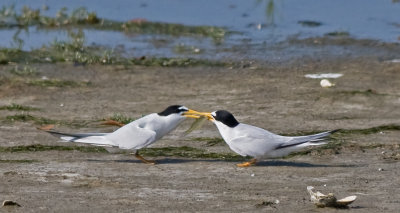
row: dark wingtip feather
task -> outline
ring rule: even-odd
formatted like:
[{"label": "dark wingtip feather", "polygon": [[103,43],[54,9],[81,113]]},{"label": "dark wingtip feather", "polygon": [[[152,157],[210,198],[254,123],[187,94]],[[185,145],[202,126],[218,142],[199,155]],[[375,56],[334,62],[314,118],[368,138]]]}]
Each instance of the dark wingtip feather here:
[{"label": "dark wingtip feather", "polygon": [[341,131],[343,129],[337,129],[329,131],[327,131],[331,134]]},{"label": "dark wingtip feather", "polygon": [[76,135],[72,134],[64,133],[51,130],[43,130],[46,132],[56,136],[64,136],[77,137]]},{"label": "dark wingtip feather", "polygon": [[[302,136],[296,138],[301,140],[297,142],[295,140],[294,143],[286,143],[282,144],[275,148],[275,149],[279,149],[286,148],[299,145],[307,142],[315,144],[321,143],[321,144],[325,142],[330,135],[341,130],[342,129],[337,129],[329,131],[319,133],[317,134],[306,136]],[[315,139],[313,139],[309,137],[313,137]],[[304,137],[305,137],[307,138],[305,139]]]}]

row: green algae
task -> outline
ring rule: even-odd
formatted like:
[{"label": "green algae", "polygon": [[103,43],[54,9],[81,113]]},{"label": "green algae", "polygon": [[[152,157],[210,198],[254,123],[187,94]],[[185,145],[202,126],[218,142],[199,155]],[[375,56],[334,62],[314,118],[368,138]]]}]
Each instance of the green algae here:
[{"label": "green algae", "polygon": [[346,31],[332,31],[334,32],[329,32],[325,34],[326,36],[339,37],[346,36],[350,36],[350,33]]},{"label": "green algae", "polygon": [[366,135],[369,134],[373,134],[385,131],[399,131],[400,129],[400,125],[394,124],[390,124],[386,125],[382,125],[374,127],[367,128],[361,129],[356,129],[342,130],[341,129],[340,134],[344,135],[351,134],[362,134]]},{"label": "green algae", "polygon": [[[175,147],[153,148],[146,148],[140,149],[140,154],[144,156],[153,157],[161,156],[166,157],[181,157],[194,158],[213,159],[217,159],[233,161],[245,160],[249,158],[244,157],[231,153],[219,153],[207,152],[206,150],[185,146]],[[77,151],[91,153],[107,153],[107,150],[102,147],[94,146],[71,146],[49,145],[34,144],[32,145],[20,146],[4,147],[0,147],[0,153],[5,153],[9,152],[13,153],[18,152],[33,152],[56,151]]]},{"label": "green algae", "polygon": [[167,58],[163,57],[157,58],[149,58],[143,57],[141,58],[131,58],[130,62],[135,65],[147,66],[151,66],[172,67],[179,67],[200,66],[224,66],[228,65],[226,63],[207,60],[202,59],[186,58]]},{"label": "green algae", "polygon": [[17,115],[12,115],[6,116],[5,120],[11,122],[18,122],[16,121],[23,122],[27,122],[32,121],[36,124],[44,125],[47,124],[52,124],[56,123],[56,121],[49,119],[46,118],[33,116],[29,114],[15,114]]},{"label": "green algae", "polygon": [[18,76],[34,76],[38,75],[38,70],[35,68],[28,66],[23,66],[21,69],[18,65],[8,71],[11,73]]},{"label": "green algae", "polygon": [[0,147],[0,152],[6,153],[7,152],[12,152],[10,153],[19,152],[34,152],[53,151],[77,151],[91,153],[91,152],[98,153],[107,153],[107,150],[102,147],[92,146],[70,146],[50,145],[35,144],[31,145],[21,146],[3,147]]},{"label": "green algae", "polygon": [[151,57],[151,58],[146,57],[132,58],[123,57],[108,49],[101,47],[95,47],[83,45],[79,47],[74,44],[74,40],[69,41],[55,41],[49,46],[45,46],[39,49],[27,51],[9,48],[0,48],[0,64],[7,65],[5,64],[49,63],[68,62],[73,63],[76,65],[88,65],[93,64],[112,65],[110,64],[119,65],[155,66],[166,67],[181,67],[204,66],[220,67],[229,65],[228,63],[209,60],[204,59],[186,58]]},{"label": "green algae", "polygon": [[[225,29],[217,27],[207,26],[189,26],[178,24],[151,22],[144,20],[133,20],[125,22],[121,22],[99,18],[96,13],[87,11],[85,8],[79,8],[68,14],[68,8],[61,9],[54,17],[43,16],[40,10],[35,10],[25,6],[20,13],[16,12],[14,6],[8,7],[3,6],[2,10],[0,10],[0,28],[4,28],[15,27],[25,29],[29,26],[36,26],[40,29],[49,30],[66,30],[70,39],[66,41],[60,41],[56,40],[40,48],[29,51],[22,51],[23,40],[18,38],[18,32],[14,37],[15,48],[0,48],[0,64],[25,63],[46,63],[71,62],[77,65],[96,64],[125,64],[147,66],[168,66],[172,67],[185,66],[196,66],[200,65],[209,66],[218,66],[222,63],[208,61],[190,58],[148,58],[144,57],[136,58],[129,58],[123,57],[111,50],[104,47],[94,46],[86,46],[83,29],[90,29],[110,31],[118,31],[130,34],[136,34],[140,33],[149,34],[160,34],[176,36],[195,36],[210,37],[217,41],[222,40],[226,33]],[[197,49],[193,49],[195,54]]]},{"label": "green algae", "polygon": [[4,159],[0,159],[0,163],[35,163],[40,161],[34,160],[26,160],[28,159],[24,160],[12,160]]},{"label": "green algae", "polygon": [[[385,131],[399,131],[400,129],[400,125],[396,124],[385,124],[387,125],[382,125],[373,127],[357,129],[341,129],[335,130],[337,131],[330,136],[336,138],[343,136],[354,134],[365,134],[363,135],[369,134],[373,134]],[[283,134],[281,135],[292,136],[302,136],[315,134],[323,132],[324,131],[302,131],[298,132],[289,134]]]},{"label": "green algae", "polygon": [[224,145],[225,143],[225,142],[222,138],[212,137],[198,137],[191,140],[196,141],[206,142],[206,146],[210,147],[211,146],[220,145]]},{"label": "green algae", "polygon": [[[369,149],[380,148],[388,146],[384,144],[367,144],[363,145],[350,143],[346,143],[344,139],[346,136],[353,135],[365,135],[374,134],[386,131],[400,131],[400,125],[394,124],[389,124],[387,125],[382,125],[374,127],[359,129],[342,129],[335,133],[331,135],[327,144],[316,147],[312,149],[307,150],[293,153],[284,158],[290,158],[296,156],[303,155],[307,155],[313,152],[318,153],[322,153],[326,151],[330,151],[334,153],[338,154],[340,150],[345,149],[355,149],[363,151]],[[318,133],[321,131],[313,131],[311,132],[301,132],[293,135],[306,135]]]},{"label": "green algae", "polygon": [[29,123],[27,122],[33,123],[36,125],[47,125],[52,124],[68,126],[79,128],[87,126],[90,122],[86,121],[74,121],[56,120],[50,119],[43,117],[31,115],[27,113],[20,113],[22,114],[9,115],[3,118],[0,117],[0,121],[8,122],[9,123],[20,122]]},{"label": "green algae", "polygon": [[245,157],[232,153],[220,153],[208,152],[205,150],[186,146],[182,146],[180,147],[175,147],[153,148],[145,148],[140,150],[140,154],[146,156],[153,157],[162,156],[167,157],[172,156],[177,157],[198,158],[211,159],[215,159],[235,161],[245,160],[249,158]]},{"label": "green algae", "polygon": [[68,80],[49,79],[37,79],[35,80],[29,80],[26,82],[27,84],[32,86],[49,87],[72,87],[89,86],[90,84],[90,82],[79,82]]},{"label": "green algae", "polygon": [[103,121],[112,120],[116,121],[123,124],[127,124],[135,120],[136,120],[136,118],[132,118],[124,115],[120,113],[115,113],[114,115],[105,119],[103,119]]},{"label": "green algae", "polygon": [[359,90],[343,91],[338,91],[337,93],[348,95],[363,95],[367,96],[376,95],[382,95],[384,94],[380,94],[376,92],[377,91],[370,89],[366,89],[368,90]]},{"label": "green algae", "polygon": [[129,33],[154,34],[162,34],[176,36],[201,36],[210,37],[216,40],[222,40],[227,33],[225,29],[220,27],[206,26],[190,26],[179,24],[156,22],[152,22],[145,20],[132,20],[124,22],[117,21],[101,18],[94,12],[89,12],[85,7],[78,8],[69,13],[67,8],[63,8],[53,17],[42,15],[40,9],[33,9],[27,6],[23,7],[20,13],[16,11],[14,6],[3,6],[0,12],[0,28],[7,28],[14,27],[25,28],[29,26],[38,26],[39,28],[54,29],[77,27],[90,29],[114,31],[119,31]]},{"label": "green algae", "polygon": [[0,110],[17,111],[38,111],[39,109],[34,107],[26,106],[13,103],[9,105],[6,105],[0,106]]},{"label": "green algae", "polygon": [[322,23],[320,22],[308,20],[301,20],[303,21],[298,21],[298,25],[299,24],[306,27],[318,27],[322,25]]}]

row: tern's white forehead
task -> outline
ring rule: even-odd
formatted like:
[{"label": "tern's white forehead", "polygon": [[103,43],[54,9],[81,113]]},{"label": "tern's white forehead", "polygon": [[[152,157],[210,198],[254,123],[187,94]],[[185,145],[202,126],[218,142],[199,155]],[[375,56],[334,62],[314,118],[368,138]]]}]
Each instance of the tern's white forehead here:
[{"label": "tern's white forehead", "polygon": [[177,109],[187,111],[190,109],[186,108],[188,107],[182,106]]},{"label": "tern's white forehead", "polygon": [[216,117],[216,111],[215,111],[210,114],[214,117]]}]

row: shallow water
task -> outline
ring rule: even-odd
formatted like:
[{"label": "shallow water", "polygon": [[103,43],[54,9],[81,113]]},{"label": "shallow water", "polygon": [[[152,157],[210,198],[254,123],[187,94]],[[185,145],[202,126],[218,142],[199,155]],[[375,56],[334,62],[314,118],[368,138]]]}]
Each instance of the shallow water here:
[{"label": "shallow water", "polygon": [[[96,12],[98,17],[121,21],[126,21],[138,18],[142,18],[151,21],[178,23],[189,25],[208,25],[224,27],[236,33],[227,35],[222,44],[216,44],[209,38],[178,37],[158,35],[127,35],[119,32],[84,30],[87,45],[95,44],[117,49],[130,56],[149,55],[153,56],[215,58],[249,58],[279,60],[287,57],[308,55],[313,56],[319,56],[323,54],[344,55],[348,54],[349,50],[339,46],[320,47],[316,48],[285,44],[289,40],[294,38],[299,39],[314,37],[320,37],[332,32],[346,32],[354,39],[368,39],[391,43],[400,43],[400,4],[387,0],[261,0],[221,0],[217,1],[175,0],[163,1],[151,0],[145,1],[115,0],[83,1],[73,0],[66,2],[55,0],[21,0],[16,3],[12,0],[2,0],[2,6],[15,5],[18,12],[25,5],[35,8],[42,8],[45,4],[49,9],[41,13],[45,15],[53,16],[63,7],[67,7],[69,11],[81,7],[85,7],[90,11]],[[40,47],[54,40],[67,40],[67,33],[63,31],[45,31],[32,27],[25,31],[21,31],[17,36],[24,41],[22,48],[28,50]],[[13,28],[0,30],[0,47],[16,47],[14,36],[18,30]],[[178,45],[201,49],[199,53],[187,51],[183,52],[176,51]],[[307,25],[299,24],[306,21],[312,21]]]}]

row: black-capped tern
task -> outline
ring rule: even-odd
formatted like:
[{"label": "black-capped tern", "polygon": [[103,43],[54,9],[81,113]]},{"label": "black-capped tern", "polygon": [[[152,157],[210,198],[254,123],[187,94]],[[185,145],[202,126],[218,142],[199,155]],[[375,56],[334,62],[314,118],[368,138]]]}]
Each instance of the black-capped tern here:
[{"label": "black-capped tern", "polygon": [[285,156],[302,148],[309,146],[325,144],[324,139],[337,130],[323,132],[311,135],[290,137],[291,136],[284,136],[278,135],[261,128],[247,124],[239,123],[231,113],[225,110],[219,110],[211,113],[201,113],[197,115],[205,116],[215,124],[219,131],[222,137],[232,150],[238,154],[244,156],[250,156],[254,158],[250,161],[239,164],[236,166],[245,167],[255,165],[258,159],[269,158],[276,158]]},{"label": "black-capped tern", "polygon": [[192,118],[199,118],[196,111],[187,108],[187,107],[179,105],[173,105],[158,113],[153,113],[131,122],[129,124],[125,125],[111,133],[65,133],[49,130],[47,132],[60,137],[65,142],[75,142],[92,144],[93,145],[117,147],[121,149],[129,149],[136,150],[135,155],[138,159],[145,163],[154,164],[156,161],[147,160],[140,156],[138,150],[148,146],[173,130],[187,117]]}]

